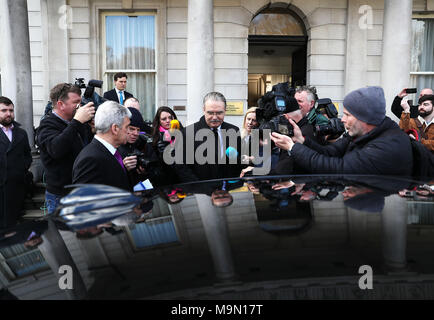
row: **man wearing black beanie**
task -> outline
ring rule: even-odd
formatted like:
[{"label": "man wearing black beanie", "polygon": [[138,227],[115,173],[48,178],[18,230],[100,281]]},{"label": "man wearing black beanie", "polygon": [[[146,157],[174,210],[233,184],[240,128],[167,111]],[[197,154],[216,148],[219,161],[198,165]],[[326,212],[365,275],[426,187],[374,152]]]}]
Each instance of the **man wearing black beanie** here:
[{"label": "man wearing black beanie", "polygon": [[146,148],[146,140],[140,136],[145,125],[144,121],[140,112],[136,109],[132,107],[128,107],[132,115],[130,119],[130,124],[128,128],[127,135],[127,143],[119,147],[118,150],[122,157],[129,176],[131,181],[135,184],[142,180],[146,179],[145,174],[145,168],[137,167],[137,155],[130,155],[136,151],[144,152],[147,157],[151,157],[150,148]]},{"label": "man wearing black beanie", "polygon": [[316,174],[364,174],[387,175],[398,175],[411,176],[413,165],[412,147],[407,135],[399,128],[397,124],[385,115],[385,101],[384,92],[381,87],[366,87],[351,92],[345,97],[343,102],[344,108],[342,121],[347,131],[342,138],[332,144],[325,146],[321,146],[308,137],[303,137],[300,130],[294,121],[289,120],[294,127],[294,137],[290,138],[276,133],[272,133],[272,139],[278,147],[291,153],[295,162],[309,172]]},{"label": "man wearing black beanie", "polygon": [[434,95],[424,95],[419,99],[418,114],[418,118],[410,118],[410,108],[407,103],[407,105],[403,107],[404,109],[401,115],[399,125],[401,129],[407,132],[410,131],[414,132],[412,135],[415,139],[419,141],[433,153],[434,153],[434,114],[433,109],[434,99]]}]

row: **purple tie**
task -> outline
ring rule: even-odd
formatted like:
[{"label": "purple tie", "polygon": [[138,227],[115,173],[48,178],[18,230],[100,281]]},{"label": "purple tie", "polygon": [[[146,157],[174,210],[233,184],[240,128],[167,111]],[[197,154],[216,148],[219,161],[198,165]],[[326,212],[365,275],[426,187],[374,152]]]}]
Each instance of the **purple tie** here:
[{"label": "purple tie", "polygon": [[117,149],[114,154],[115,157],[125,172],[125,169],[122,158],[119,152],[118,151]]}]

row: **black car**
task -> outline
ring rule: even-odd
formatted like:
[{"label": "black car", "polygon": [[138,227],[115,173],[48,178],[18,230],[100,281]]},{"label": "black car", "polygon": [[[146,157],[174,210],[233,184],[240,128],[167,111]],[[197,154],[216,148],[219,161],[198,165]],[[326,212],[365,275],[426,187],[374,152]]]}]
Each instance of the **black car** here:
[{"label": "black car", "polygon": [[197,182],[141,191],[133,194],[107,186],[91,185],[78,186],[63,199],[56,215],[52,217],[27,221],[7,230],[0,230],[0,281],[3,299],[141,299],[210,300],[344,299],[434,299],[434,184],[397,177],[371,176],[310,176],[281,176]]}]

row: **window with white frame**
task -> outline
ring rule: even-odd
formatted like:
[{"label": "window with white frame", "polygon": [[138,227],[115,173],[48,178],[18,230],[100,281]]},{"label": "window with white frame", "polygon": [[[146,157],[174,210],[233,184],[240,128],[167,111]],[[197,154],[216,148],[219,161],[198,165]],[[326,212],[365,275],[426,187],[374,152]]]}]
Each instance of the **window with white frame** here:
[{"label": "window with white frame", "polygon": [[113,77],[116,72],[124,72],[128,75],[126,91],[130,92],[133,96],[139,100],[141,111],[145,120],[152,120],[155,112],[156,100],[156,72],[157,68],[156,53],[156,17],[154,12],[143,12],[130,16],[120,13],[107,13],[103,14],[104,37],[103,38],[103,74],[107,90],[113,89],[114,85]]},{"label": "window with white frame", "polygon": [[153,208],[149,218],[143,222],[127,227],[127,233],[134,250],[144,250],[159,247],[173,246],[180,245],[182,241],[177,229],[172,210],[167,203],[160,198],[153,200]]},{"label": "window with white frame", "polygon": [[13,280],[27,275],[33,274],[40,271],[49,269],[48,265],[41,253],[38,249],[30,249],[26,248],[23,244],[16,244],[2,249],[0,249],[0,270],[9,280]]},{"label": "window with white frame", "polygon": [[410,75],[411,83],[410,87],[417,87],[419,91],[425,88],[430,88],[434,89],[434,17],[426,18],[414,17],[412,21],[412,36],[411,59],[411,71]]}]

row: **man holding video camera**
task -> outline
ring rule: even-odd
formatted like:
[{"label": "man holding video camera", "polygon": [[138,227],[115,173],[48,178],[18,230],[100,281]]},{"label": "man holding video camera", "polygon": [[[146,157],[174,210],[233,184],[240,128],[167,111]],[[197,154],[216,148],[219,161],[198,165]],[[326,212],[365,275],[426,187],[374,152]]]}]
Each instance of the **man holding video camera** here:
[{"label": "man holding video camera", "polygon": [[419,99],[418,112],[418,118],[411,118],[410,112],[410,107],[407,103],[403,105],[403,111],[400,120],[399,124],[400,128],[408,133],[410,133],[413,138],[420,142],[432,152],[434,153],[434,114],[433,109],[434,99],[434,95],[424,95]]},{"label": "man holding video camera", "polygon": [[369,174],[392,175],[411,175],[413,167],[412,147],[407,136],[394,121],[385,116],[385,101],[384,92],[381,87],[367,87],[350,92],[344,99],[343,103],[344,107],[342,120],[348,132],[338,141],[326,146],[321,146],[310,139],[303,137],[300,130],[293,120],[289,120],[294,127],[294,134],[292,138],[272,132],[272,139],[278,147],[289,152],[293,157],[295,162],[308,172],[316,174]]},{"label": "man holding video camera", "polygon": [[[410,110],[410,118],[417,118],[419,114],[418,113],[418,105],[412,105],[412,100],[404,100],[403,98],[407,96],[408,94],[412,94],[417,92],[417,88],[404,88],[394,99],[391,108],[392,113],[398,118],[401,119],[402,111],[407,105]],[[425,95],[432,95],[434,94],[433,90],[429,88],[426,88],[421,90],[419,97],[419,99]]]},{"label": "man holding video camera", "polygon": [[40,149],[42,163],[45,171],[46,193],[45,197],[48,214],[52,214],[57,206],[61,197],[68,193],[64,186],[72,183],[72,170],[74,161],[82,149],[91,141],[93,136],[88,122],[94,117],[95,109],[92,101],[80,107],[81,97],[81,91],[79,87],[68,83],[60,83],[51,89],[50,97],[53,107],[53,111],[42,120],[37,132],[36,142]]}]

